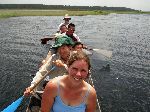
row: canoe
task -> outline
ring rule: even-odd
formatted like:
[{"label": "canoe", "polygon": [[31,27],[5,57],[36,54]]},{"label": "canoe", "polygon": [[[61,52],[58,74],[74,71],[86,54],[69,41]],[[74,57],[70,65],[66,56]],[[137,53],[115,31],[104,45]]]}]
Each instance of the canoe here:
[{"label": "canoe", "polygon": [[[96,111],[94,112],[101,112],[100,103],[97,97],[97,102],[95,103],[97,103],[96,107]],[[93,80],[91,75],[90,75],[88,80],[89,84],[91,84],[94,88],[94,85]]]}]

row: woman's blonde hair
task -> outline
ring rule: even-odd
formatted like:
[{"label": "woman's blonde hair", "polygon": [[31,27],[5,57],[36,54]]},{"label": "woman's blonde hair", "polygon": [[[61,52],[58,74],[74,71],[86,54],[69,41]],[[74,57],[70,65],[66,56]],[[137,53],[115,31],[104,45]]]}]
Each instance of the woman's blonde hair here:
[{"label": "woman's blonde hair", "polygon": [[88,58],[88,54],[87,56],[83,51],[80,51],[76,52],[78,51],[73,51],[70,56],[67,64],[69,68],[72,64],[72,63],[78,60],[85,60],[83,61],[87,62],[89,71],[91,67],[89,56]]}]

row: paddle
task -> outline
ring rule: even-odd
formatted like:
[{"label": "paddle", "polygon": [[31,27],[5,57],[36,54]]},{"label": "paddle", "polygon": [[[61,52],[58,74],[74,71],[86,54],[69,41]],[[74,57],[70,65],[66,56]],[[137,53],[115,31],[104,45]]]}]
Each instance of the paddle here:
[{"label": "paddle", "polygon": [[[22,101],[24,97],[24,95],[22,96],[10,105],[3,110],[2,112],[15,112],[17,108],[18,108]],[[44,78],[46,78],[47,75],[55,69],[55,67],[54,67],[49,71],[40,79],[35,83],[33,87],[30,88],[31,92]]]},{"label": "paddle", "polygon": [[[101,54],[108,58],[111,58],[112,56],[112,51],[110,51],[102,49],[97,49],[89,48],[86,46],[82,48],[89,50],[96,51],[96,52]],[[56,37],[62,35],[62,34],[57,33],[53,35],[52,35],[49,37],[41,39],[41,44],[47,44],[47,41],[51,40],[55,40]],[[84,46],[84,45],[83,44],[83,46]]]},{"label": "paddle", "polygon": [[47,41],[51,40],[55,40],[55,36],[53,35],[49,36],[45,36],[44,38],[40,39],[41,40],[41,44],[47,44]]},{"label": "paddle", "polygon": [[113,57],[112,56],[112,51],[110,51],[102,49],[98,48],[100,49],[87,48],[85,49],[89,50],[96,51],[96,52],[101,54],[109,58]]},{"label": "paddle", "polygon": [[47,44],[47,41],[52,40],[54,41],[56,37],[64,35],[60,33],[56,33],[54,34],[49,36],[45,36],[45,37],[41,39],[41,44]]},{"label": "paddle", "polygon": [[16,112],[14,111],[18,108],[22,101],[24,97],[25,96],[21,96],[21,97],[10,105],[1,112]]}]

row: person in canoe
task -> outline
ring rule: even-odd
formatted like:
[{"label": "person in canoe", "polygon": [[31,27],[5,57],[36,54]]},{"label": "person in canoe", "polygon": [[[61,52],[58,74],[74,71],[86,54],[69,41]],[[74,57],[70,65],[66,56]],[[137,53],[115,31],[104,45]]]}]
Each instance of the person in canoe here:
[{"label": "person in canoe", "polygon": [[80,42],[75,42],[73,46],[72,45],[72,50],[75,51],[82,51],[83,49],[83,44]]},{"label": "person in canoe", "polygon": [[66,24],[65,26],[64,24],[60,26],[60,32],[58,33],[62,34],[68,31],[68,27],[67,29]]},{"label": "person in canoe", "polygon": [[[63,35],[56,35],[56,38],[54,39],[59,38],[65,35],[71,38],[73,42],[80,42],[80,38],[74,33],[75,29],[75,25],[72,23],[71,22],[68,26],[68,28],[67,32],[62,34]],[[47,55],[46,59],[45,58],[42,62],[43,64],[46,60],[47,61],[47,60],[51,55],[52,54],[50,50]],[[85,46],[84,44],[83,46]],[[47,44],[47,41],[46,42]]]},{"label": "person in canoe", "polygon": [[58,26],[58,30],[57,33],[59,33],[61,29],[61,26],[64,25],[68,28],[68,26],[70,22],[69,22],[71,19],[71,17],[67,14],[66,13],[63,19],[65,21],[63,22]]},{"label": "person in canoe", "polygon": [[72,18],[68,16],[70,15],[66,14],[63,20],[66,22],[62,23],[59,25],[57,33],[58,33],[58,32],[62,34],[62,31],[61,26],[64,25],[67,27],[68,31],[67,30],[65,34],[73,39],[73,41],[80,41],[79,37],[74,33],[75,29],[75,24],[69,22],[71,19]]},{"label": "person in canoe", "polygon": [[[59,36],[66,35],[64,34],[68,31],[68,27],[67,29],[66,24],[65,26],[64,24],[60,26],[60,30],[59,33],[54,34],[54,36],[52,40],[54,40]],[[47,43],[47,42],[46,41],[46,43]]]},{"label": "person in canoe", "polygon": [[89,58],[85,53],[81,52],[73,52],[70,57],[67,64],[68,66],[68,71],[66,75],[60,76],[49,81],[45,88],[44,92],[42,96],[42,100],[41,111],[44,112],[94,112],[96,109],[96,92],[94,88],[88,83],[85,80],[89,77],[90,73],[89,75],[90,66],[91,67]]},{"label": "person in canoe", "polygon": [[68,37],[73,38],[71,39],[75,42],[80,42],[81,41],[79,37],[74,33],[75,31],[75,24],[71,23],[68,25],[68,31],[65,33]]},{"label": "person in canoe", "polygon": [[[76,36],[78,35],[74,33],[75,31],[75,24],[71,23],[68,25],[68,31],[64,34],[66,35],[71,38],[73,38],[71,39],[75,42],[81,42],[80,38],[78,37],[80,36]],[[83,43],[83,48],[85,49],[89,48],[84,44]]]},{"label": "person in canoe", "polygon": [[[71,23],[68,25],[68,28],[66,29],[64,28],[66,26],[62,25],[62,26],[60,26],[61,27],[61,29],[59,33],[54,34],[53,38],[43,38],[43,39],[41,39],[41,42],[42,44],[46,44],[48,40],[49,41],[49,40],[55,40],[57,37],[61,35],[66,35],[71,38],[74,42],[80,42],[80,38],[77,36],[77,34],[74,33],[75,32],[75,24]],[[66,31],[66,32],[65,31]],[[61,32],[61,33],[60,33]],[[53,39],[54,38],[54,39]]]},{"label": "person in canoe", "polygon": [[45,37],[41,39],[41,44],[47,44],[47,41],[51,40],[55,40],[58,36],[65,35],[65,34],[68,30],[68,27],[67,29],[66,24],[65,26],[64,24],[60,26],[60,31],[57,33],[53,35],[50,36],[52,37]]},{"label": "person in canoe", "polygon": [[35,78],[34,76],[32,83],[31,81],[31,86],[27,88],[26,89],[24,93],[25,96],[27,96],[31,95],[31,91],[30,90],[38,80],[44,76],[54,65],[55,67],[55,69],[49,74],[48,75],[37,87],[38,88],[34,89],[34,94],[31,96],[29,105],[26,111],[27,112],[38,112],[40,110],[41,102],[41,95],[43,91],[44,88],[43,85],[46,85],[46,82],[55,77],[62,75],[67,72],[66,67],[67,69],[67,65],[66,64],[70,55],[71,49],[70,51],[70,47],[74,44],[71,38],[67,37],[68,36],[64,36],[60,38],[57,38],[55,42],[55,43],[52,47],[52,49],[56,50],[56,54],[52,54],[44,64],[40,67],[38,73],[37,71]]}]

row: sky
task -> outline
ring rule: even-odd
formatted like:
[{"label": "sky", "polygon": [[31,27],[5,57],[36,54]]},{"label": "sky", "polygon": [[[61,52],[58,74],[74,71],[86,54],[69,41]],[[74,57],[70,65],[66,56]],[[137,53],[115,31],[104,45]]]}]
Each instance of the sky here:
[{"label": "sky", "polygon": [[53,5],[68,5],[75,6],[73,5],[78,6],[101,6],[116,7],[125,7],[134,9],[139,10],[146,11],[150,11],[150,0],[0,0],[0,4],[38,4]]}]

